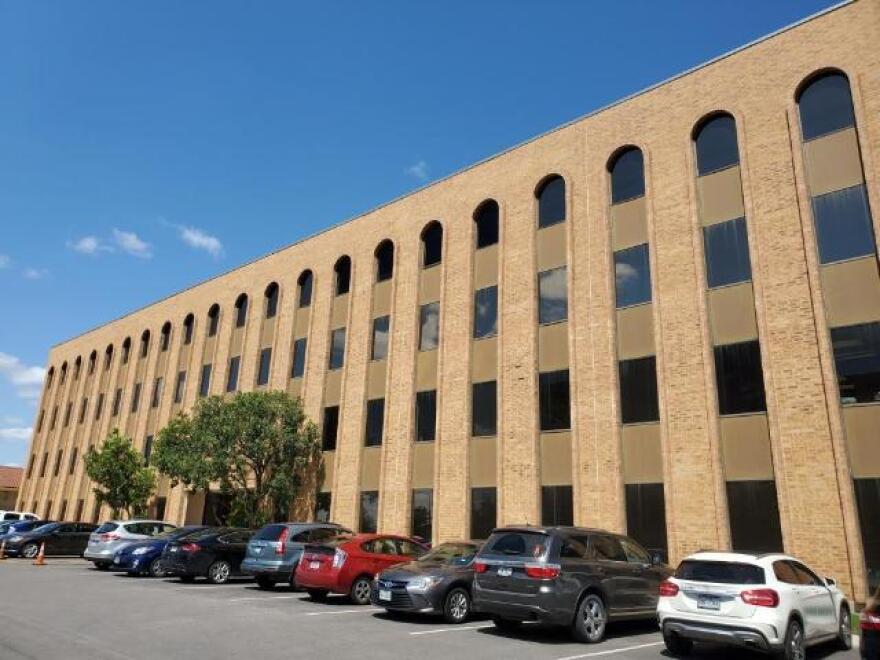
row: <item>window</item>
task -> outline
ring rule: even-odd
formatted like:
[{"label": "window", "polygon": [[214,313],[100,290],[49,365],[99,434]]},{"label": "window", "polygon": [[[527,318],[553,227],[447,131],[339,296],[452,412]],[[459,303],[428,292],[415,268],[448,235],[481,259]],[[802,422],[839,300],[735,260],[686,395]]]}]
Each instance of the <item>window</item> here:
[{"label": "window", "polygon": [[874,254],[875,247],[871,216],[864,183],[858,185],[811,198],[820,259],[822,265]]},{"label": "window", "polygon": [[659,414],[655,356],[619,361],[619,373],[621,404],[621,420],[624,424],[659,421]]},{"label": "window", "polygon": [[66,428],[69,424],[71,419],[72,409],[72,402],[68,402],[65,410],[64,421],[63,426]]},{"label": "window", "polygon": [[387,358],[388,348],[390,317],[386,315],[373,320],[371,355],[371,360],[382,360]]},{"label": "window", "polygon": [[347,256],[342,256],[337,261],[334,267],[335,279],[335,295],[338,296],[349,293],[351,277],[351,259]]},{"label": "window", "polygon": [[68,469],[68,474],[73,475],[75,471],[78,454],[78,448],[74,447],[71,452]]},{"label": "window", "polygon": [[338,431],[339,405],[329,406],[324,408],[322,431],[322,451],[335,451]]},{"label": "window", "polygon": [[540,424],[541,431],[570,429],[569,373],[568,369],[559,371],[542,373],[539,374]]},{"label": "window", "polygon": [[80,424],[84,423],[86,415],[88,404],[88,398],[83,398],[81,402],[78,423]]},{"label": "window", "polygon": [[171,336],[171,322],[166,322],[162,327],[160,334],[160,351],[164,352],[168,350],[170,346]]},{"label": "window", "polygon": [[145,330],[142,335],[140,345],[140,351],[139,355],[141,359],[145,358],[148,354],[150,341],[150,330]]},{"label": "window", "polygon": [[[48,459],[48,452],[45,452],[42,459],[40,471],[39,478],[45,477],[46,470]],[[32,510],[36,511],[36,506],[34,506]]]},{"label": "window", "polygon": [[[64,362],[61,369],[61,384],[64,384],[66,380],[67,372],[68,367],[67,362]],[[130,343],[130,340],[126,340],[126,341]]]},{"label": "window", "polygon": [[494,436],[497,432],[497,385],[495,380],[486,382],[472,384],[472,436]]},{"label": "window", "polygon": [[633,147],[628,147],[618,153],[614,158],[609,169],[611,177],[611,204],[617,204],[643,196],[645,192],[643,155],[640,149]]},{"label": "window", "polygon": [[359,531],[362,533],[376,533],[377,529],[378,511],[378,502],[379,496],[378,491],[362,491],[360,501],[360,510]]},{"label": "window", "polygon": [[604,534],[595,534],[590,536],[592,553],[596,559],[611,561],[626,561],[626,556],[620,543],[617,537]]},{"label": "window", "polygon": [[219,316],[220,310],[219,305],[215,304],[210,307],[208,314],[208,322],[207,337],[213,337],[217,334],[219,325]]},{"label": "window", "polygon": [[419,346],[420,351],[432,350],[437,348],[439,341],[439,324],[440,302],[433,302],[422,305],[420,309],[420,323]]},{"label": "window", "polygon": [[486,247],[497,244],[499,239],[499,208],[496,201],[491,199],[485,201],[479,206],[474,214],[474,220],[476,224],[476,249],[480,249]]},{"label": "window", "polygon": [[208,396],[210,388],[211,375],[212,371],[212,364],[204,364],[202,367],[199,388],[199,396],[202,397]]},{"label": "window", "polygon": [[235,327],[240,328],[245,326],[247,320],[248,302],[248,298],[246,294],[241,294],[237,299],[234,306],[235,310]]},{"label": "window", "polygon": [[175,404],[181,403],[183,399],[185,389],[186,377],[186,371],[178,371],[177,377],[175,385],[174,396],[173,400]]},{"label": "window", "polygon": [[63,450],[58,448],[56,455],[56,459],[53,472],[53,476],[57,477],[59,475],[60,469],[62,463],[63,455]]},{"label": "window", "polygon": [[36,428],[36,432],[39,433],[42,431],[43,424],[44,422],[45,411],[46,410],[42,409],[39,414],[38,420]]},{"label": "window", "polygon": [[332,331],[331,336],[331,344],[329,362],[329,369],[333,370],[341,368],[344,363],[346,332],[346,328],[337,328]]},{"label": "window", "polygon": [[95,367],[97,358],[97,354],[96,351],[92,351],[89,357],[88,366],[88,375],[93,375]]},{"label": "window", "polygon": [[572,486],[568,485],[560,486],[542,486],[541,492],[542,502],[541,524],[549,526],[573,526],[573,497]]},{"label": "window", "polygon": [[497,504],[495,487],[471,488],[470,527],[470,539],[488,539],[492,531],[496,526]]},{"label": "window", "polygon": [[626,484],[625,489],[625,499],[627,530],[627,534],[646,548],[654,552],[659,552],[665,557],[667,550],[667,537],[666,528],[664,487],[663,483],[641,483],[639,484]]},{"label": "window", "polygon": [[[50,367],[47,374],[45,386],[45,391],[47,392],[51,389],[54,378],[54,374],[55,372],[54,367]],[[107,348],[112,352],[112,346]]]},{"label": "window", "polygon": [[58,407],[56,404],[53,408],[50,425],[50,430],[54,430],[56,426],[58,411]]},{"label": "window", "polygon": [[616,305],[618,309],[648,302],[652,300],[648,244],[643,244],[614,252],[616,297]]},{"label": "window", "polygon": [[143,448],[144,464],[145,466],[149,466],[150,462],[153,440],[153,435],[148,435],[145,440],[144,449]]},{"label": "window", "polygon": [[316,522],[329,522],[330,518],[332,495],[330,492],[319,492],[316,497],[314,518]]},{"label": "window", "polygon": [[257,385],[258,387],[267,385],[269,381],[272,349],[269,347],[265,347],[260,352],[258,366]]},{"label": "window", "polygon": [[306,270],[301,273],[298,279],[299,296],[298,301],[298,308],[305,308],[310,306],[311,302],[313,283],[313,276],[311,270]]},{"label": "window", "polygon": [[474,321],[473,338],[478,339],[497,335],[497,285],[493,285],[476,291],[474,295]]},{"label": "window", "polygon": [[375,259],[376,277],[377,282],[389,280],[393,277],[394,263],[394,243],[387,239],[381,242],[377,247],[374,254]]},{"label": "window", "polygon": [[157,377],[154,382],[154,385],[152,394],[151,407],[156,409],[159,405],[161,396],[162,384],[163,380],[162,377]]},{"label": "window", "polygon": [[[81,357],[77,357],[74,364],[74,377],[75,382],[79,378],[81,369]],[[147,331],[147,337],[149,334]]]},{"label": "window", "polygon": [[35,455],[31,453],[28,463],[27,474],[26,478],[29,479],[32,477],[35,459]]},{"label": "window", "polygon": [[855,123],[849,82],[846,76],[838,72],[828,72],[813,79],[799,94],[798,102],[803,139],[807,141],[851,126]]},{"label": "window", "polygon": [[563,266],[558,268],[538,273],[539,311],[539,322],[541,325],[567,320],[567,268]]},{"label": "window", "polygon": [[730,524],[732,551],[765,552],[781,552],[783,548],[775,481],[731,481],[726,484]]},{"label": "window", "polygon": [[566,221],[565,180],[557,175],[553,175],[543,180],[536,193],[538,201],[538,228],[544,228]]},{"label": "window", "polygon": [[411,536],[429,543],[432,538],[433,498],[433,493],[432,489],[415,489],[412,491],[411,532]]},{"label": "window", "polygon": [[[104,366],[105,371],[109,370],[112,364],[114,349],[112,343],[111,345],[108,345],[105,351]],[[51,384],[51,378],[50,378],[47,385],[47,389]]]},{"label": "window", "polygon": [[743,217],[711,225],[703,228],[703,233],[708,287],[713,288],[751,280],[751,271],[746,222]]},{"label": "window", "polygon": [[714,353],[720,415],[725,415],[766,411],[765,395],[762,372],[759,341],[756,340],[714,347]]},{"label": "window", "polygon": [[131,403],[130,412],[133,413],[137,412],[139,404],[139,398],[140,398],[142,383],[135,383]]},{"label": "window", "polygon": [[416,418],[415,429],[416,433],[415,442],[427,442],[435,440],[436,430],[436,390],[416,392],[415,412]]},{"label": "window", "polygon": [[439,222],[436,221],[428,224],[422,232],[421,236],[422,248],[422,267],[427,268],[441,263],[442,259],[442,247],[443,229]]},{"label": "window", "polygon": [[123,392],[122,388],[117,388],[114,395],[114,399],[112,407],[112,416],[115,417],[119,414],[121,407]]},{"label": "window", "polygon": [[237,390],[238,386],[238,381],[240,362],[240,356],[235,356],[230,359],[228,373],[227,377],[226,392],[233,392]]},{"label": "window", "polygon": [[369,447],[376,446],[381,446],[383,438],[384,414],[384,398],[369,400],[367,403],[367,410],[365,436],[365,446]]},{"label": "window", "polygon": [[194,323],[194,315],[191,313],[185,317],[183,324],[184,335],[183,338],[183,345],[190,345],[192,341],[193,337]]},{"label": "window", "polygon": [[300,378],[304,375],[306,352],[307,338],[299,338],[294,341],[293,360],[291,374],[291,378]]},{"label": "window", "polygon": [[703,122],[698,128],[694,137],[698,176],[703,176],[721,170],[739,163],[739,159],[736,126],[734,118],[728,114],[718,114]]},{"label": "window", "polygon": [[[122,345],[122,357],[121,361],[123,365],[128,363],[130,355],[131,343],[131,338],[126,338]],[[64,375],[64,371],[62,371],[62,376]],[[62,380],[63,383],[63,377]]]},{"label": "window", "polygon": [[95,409],[95,420],[100,420],[102,413],[105,397],[105,395],[102,391],[98,396]]},{"label": "window", "polygon": [[77,504],[76,511],[74,519],[77,521],[81,521],[84,507],[85,501],[84,499],[79,499]]},{"label": "window", "polygon": [[873,592],[880,588],[880,525],[875,524],[880,516],[880,478],[862,478],[854,480],[855,495],[860,525],[864,556],[868,574],[869,590]]},{"label": "window", "polygon": [[875,322],[830,329],[831,337],[840,395],[842,404],[880,402],[880,323]]}]

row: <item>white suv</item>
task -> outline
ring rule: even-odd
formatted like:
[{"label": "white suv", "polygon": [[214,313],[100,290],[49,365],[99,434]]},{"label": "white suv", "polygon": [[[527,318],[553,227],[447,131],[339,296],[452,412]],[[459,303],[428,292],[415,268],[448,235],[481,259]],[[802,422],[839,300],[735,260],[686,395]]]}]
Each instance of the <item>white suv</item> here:
[{"label": "white suv", "polygon": [[0,522],[24,520],[39,520],[38,516],[32,513],[7,510],[0,510]]},{"label": "white suv", "polygon": [[742,647],[778,654],[787,660],[804,660],[806,647],[822,642],[834,640],[844,649],[851,649],[850,604],[831,578],[822,579],[796,558],[781,554],[761,554],[700,552],[683,559],[673,577],[661,583],[657,611],[659,623],[667,649],[673,655],[687,655],[695,642],[710,642]]}]

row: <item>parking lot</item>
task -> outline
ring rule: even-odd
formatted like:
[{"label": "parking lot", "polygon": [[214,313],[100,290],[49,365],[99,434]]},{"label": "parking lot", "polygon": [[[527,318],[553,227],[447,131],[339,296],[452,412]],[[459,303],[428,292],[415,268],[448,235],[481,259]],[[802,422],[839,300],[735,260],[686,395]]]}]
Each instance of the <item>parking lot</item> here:
[{"label": "parking lot", "polygon": [[[354,607],[341,597],[322,604],[312,603],[306,594],[279,588],[274,592],[261,592],[251,581],[215,586],[203,582],[184,584],[172,579],[146,579],[96,571],[90,564],[75,558],[50,558],[45,567],[34,567],[29,561],[11,559],[0,563],[0,658],[7,660],[89,659],[94,660],[241,658],[264,660],[355,656],[359,658],[526,658],[569,660],[592,658],[665,658],[661,637],[652,623],[612,626],[607,641],[594,646],[572,643],[566,631],[526,625],[516,635],[498,633],[490,621],[478,620],[456,627],[433,618],[391,617],[374,607]],[[701,646],[692,658],[760,658],[764,656]],[[857,652],[842,653],[819,647],[808,653],[808,658],[857,658]]]}]

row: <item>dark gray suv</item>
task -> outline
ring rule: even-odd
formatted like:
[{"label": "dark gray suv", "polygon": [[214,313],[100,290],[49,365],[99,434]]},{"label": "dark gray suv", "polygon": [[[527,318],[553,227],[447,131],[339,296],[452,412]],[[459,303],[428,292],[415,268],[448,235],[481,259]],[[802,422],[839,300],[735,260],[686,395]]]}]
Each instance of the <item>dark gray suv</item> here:
[{"label": "dark gray suv", "polygon": [[671,574],[672,570],[630,538],[601,530],[570,527],[524,527],[496,528],[475,559],[473,595],[475,610],[491,615],[498,629],[511,630],[528,620],[571,627],[575,639],[593,644],[603,639],[608,621],[655,617],[659,583]]}]

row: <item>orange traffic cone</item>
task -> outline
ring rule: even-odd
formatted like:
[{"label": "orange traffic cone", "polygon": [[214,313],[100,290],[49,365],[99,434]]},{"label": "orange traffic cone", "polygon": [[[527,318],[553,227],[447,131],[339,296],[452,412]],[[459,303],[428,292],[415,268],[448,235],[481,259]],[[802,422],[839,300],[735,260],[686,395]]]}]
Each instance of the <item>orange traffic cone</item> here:
[{"label": "orange traffic cone", "polygon": [[0,545],[0,560],[4,560],[6,559],[5,552],[5,547],[6,543],[4,539]]},{"label": "orange traffic cone", "polygon": [[46,565],[45,556],[45,542],[42,542],[40,548],[39,553],[35,559],[32,563],[36,566],[41,566]]}]

